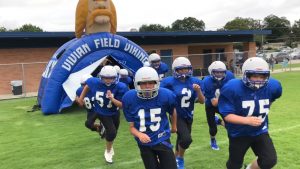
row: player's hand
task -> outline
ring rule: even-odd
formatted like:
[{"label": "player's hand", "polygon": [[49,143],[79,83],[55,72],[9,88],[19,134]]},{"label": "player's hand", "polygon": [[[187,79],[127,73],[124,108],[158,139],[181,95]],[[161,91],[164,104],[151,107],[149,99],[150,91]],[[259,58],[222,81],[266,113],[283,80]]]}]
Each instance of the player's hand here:
[{"label": "player's hand", "polygon": [[254,127],[259,126],[262,124],[262,119],[258,117],[252,116],[248,116],[250,117],[246,117],[247,121],[247,124],[251,126],[256,126]]},{"label": "player's hand", "polygon": [[111,100],[113,97],[113,95],[111,91],[109,90],[107,90],[106,95],[107,98]]},{"label": "player's hand", "polygon": [[143,133],[139,133],[138,137],[141,142],[143,143],[147,143],[151,142],[151,140],[149,136],[147,134]]},{"label": "player's hand", "polygon": [[199,92],[201,88],[200,85],[196,84],[193,84],[193,89],[198,92]]}]

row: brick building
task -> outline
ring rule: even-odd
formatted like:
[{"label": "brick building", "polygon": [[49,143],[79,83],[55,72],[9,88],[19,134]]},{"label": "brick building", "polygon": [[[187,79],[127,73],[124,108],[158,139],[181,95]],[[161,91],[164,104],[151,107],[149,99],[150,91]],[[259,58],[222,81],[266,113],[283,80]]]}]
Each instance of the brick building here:
[{"label": "brick building", "polygon": [[[117,34],[127,38],[139,45],[147,52],[157,52],[162,56],[162,60],[170,66],[174,58],[181,56],[187,56],[191,61],[194,69],[199,70],[201,75],[206,73],[208,65],[215,60],[220,60],[227,62],[234,58],[234,53],[233,44],[238,42],[243,44],[243,50],[247,52],[245,57],[251,57],[256,55],[256,48],[254,40],[254,35],[266,35],[271,33],[271,31],[265,30],[253,30],[251,31],[215,31],[193,32],[118,32]],[[62,45],[68,41],[74,38],[74,32],[43,32],[37,33],[15,32],[0,32],[0,95],[11,94],[12,90],[11,81],[16,80],[22,80],[23,92],[37,92],[42,72],[43,72],[47,63],[56,50]]]}]

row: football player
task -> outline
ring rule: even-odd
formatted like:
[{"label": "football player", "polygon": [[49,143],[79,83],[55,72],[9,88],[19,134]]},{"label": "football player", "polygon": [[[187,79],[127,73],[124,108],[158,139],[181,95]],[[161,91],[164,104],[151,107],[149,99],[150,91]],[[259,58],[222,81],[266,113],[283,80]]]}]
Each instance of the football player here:
[{"label": "football player", "polygon": [[[170,141],[170,132],[176,132],[176,114],[175,105],[176,103],[174,94],[169,90],[163,88],[159,88],[160,83],[157,72],[152,67],[141,67],[136,73],[134,82],[135,90],[131,90],[124,95],[122,99],[123,105],[123,109],[126,120],[129,122],[131,134],[135,137],[139,147],[142,160],[146,169],[177,169],[175,158]],[[172,126],[170,131],[169,123],[167,113],[171,115]]]},{"label": "football player", "polygon": [[204,90],[205,102],[205,108],[207,121],[209,128],[210,139],[210,143],[211,149],[215,150],[219,150],[215,136],[216,136],[217,132],[217,124],[221,124],[223,121],[220,119],[218,117],[215,113],[219,113],[218,106],[218,100],[222,86],[230,80],[235,78],[232,72],[228,71],[224,63],[220,61],[214,61],[209,67],[208,71],[209,71],[210,75],[206,76],[203,81],[204,85],[203,92]]},{"label": "football player", "polygon": [[92,92],[95,98],[95,111],[98,115],[100,119],[106,130],[105,138],[106,140],[106,149],[104,153],[105,160],[109,163],[113,163],[113,154],[114,156],[113,142],[117,135],[117,131],[119,126],[120,120],[120,115],[119,110],[122,106],[121,98],[127,90],[128,92],[128,87],[123,83],[117,81],[117,73],[116,69],[112,66],[107,65],[102,68],[99,74],[100,79],[98,78],[89,78],[86,82],[86,86],[85,86],[79,100],[83,105],[83,99],[87,92],[90,91]]},{"label": "football player", "polygon": [[194,108],[194,104],[197,99],[202,105],[204,102],[204,97],[201,90],[201,86],[203,85],[201,80],[192,76],[192,70],[193,72],[192,66],[188,58],[183,57],[179,57],[174,60],[172,66],[173,72],[173,76],[167,77],[161,81],[161,87],[171,90],[176,96],[177,128],[176,153],[175,152],[178,169],[184,168],[184,156],[185,150],[189,148],[189,147],[192,142],[191,133],[193,118]]},{"label": "football player", "polygon": [[129,78],[129,74],[127,70],[125,69],[120,69],[119,74],[119,81],[124,83],[129,87],[133,82],[131,78],[130,76]]},{"label": "football player", "polygon": [[161,57],[157,53],[153,53],[149,55],[148,59],[151,67],[155,69],[157,72],[160,78],[161,81],[165,76],[165,75],[169,70],[167,64],[165,64],[165,63],[161,61]]},{"label": "football player", "polygon": [[[95,113],[94,106],[94,100],[95,98],[91,92],[88,92],[84,98],[83,100],[84,102],[84,106],[87,111],[87,119],[85,122],[85,126],[92,131],[97,131],[102,139],[104,137],[105,129],[102,123],[100,121],[100,124],[95,124],[96,119],[98,118],[97,113]],[[86,80],[93,77],[89,74],[86,74],[82,76],[80,80],[81,85],[82,86],[78,88],[76,92],[76,102],[78,102],[79,98],[86,83]]]},{"label": "football player", "polygon": [[280,82],[270,77],[270,71],[267,62],[261,58],[253,57],[245,61],[242,67],[242,71],[243,75],[242,79],[235,79],[230,81],[223,86],[219,100],[219,110],[224,118],[227,131],[228,131],[229,143],[229,158],[226,164],[228,169],[240,169],[242,166],[245,154],[250,147],[258,158],[246,167],[249,169],[272,168],[277,162],[277,157],[275,148],[268,132],[268,114],[272,103],[282,95],[282,88]]}]

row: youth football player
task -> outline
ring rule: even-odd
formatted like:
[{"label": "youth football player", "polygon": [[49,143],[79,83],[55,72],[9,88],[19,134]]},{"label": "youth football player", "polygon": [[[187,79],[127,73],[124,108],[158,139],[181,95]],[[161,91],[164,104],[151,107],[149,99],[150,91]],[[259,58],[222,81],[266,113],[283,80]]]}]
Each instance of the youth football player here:
[{"label": "youth football player", "polygon": [[[141,67],[136,73],[134,82],[135,90],[131,90],[125,94],[123,98],[122,98],[124,115],[130,126],[130,132],[135,138],[138,144],[143,162],[146,169],[177,169],[175,158],[170,141],[171,132],[176,132],[176,116],[175,105],[176,103],[174,94],[170,91],[163,88],[159,88],[160,83],[157,72],[152,67]],[[169,123],[167,113],[171,114],[172,127],[170,132]]]},{"label": "youth football player", "polygon": [[97,78],[90,78],[86,81],[86,85],[84,88],[79,100],[80,100],[81,104],[83,103],[83,99],[87,92],[90,91],[92,92],[95,98],[95,111],[98,115],[100,119],[106,130],[105,138],[106,140],[106,149],[104,153],[105,160],[109,163],[113,163],[113,154],[114,156],[113,142],[117,135],[117,131],[119,126],[120,120],[120,115],[119,110],[122,106],[121,98],[127,90],[128,92],[128,87],[123,83],[117,81],[117,73],[116,69],[112,66],[107,65],[102,68],[99,75],[101,79]]},{"label": "youth football player", "polygon": [[204,85],[204,90],[203,88],[205,99],[205,108],[207,121],[209,128],[210,139],[210,143],[211,149],[215,150],[219,150],[215,136],[216,136],[217,132],[217,124],[223,123],[222,122],[222,120],[218,118],[218,116],[214,113],[219,113],[218,106],[218,100],[222,86],[230,80],[235,78],[232,72],[229,71],[228,72],[224,63],[220,61],[214,61],[209,67],[209,71],[210,75],[206,76],[203,81]]},{"label": "youth football player", "polygon": [[[87,119],[85,122],[85,126],[92,131],[97,131],[99,134],[102,139],[104,137],[105,129],[102,123],[100,121],[100,124],[95,124],[96,119],[98,118],[97,114],[94,109],[94,100],[95,98],[91,92],[87,92],[87,93],[83,100],[84,102],[84,106],[87,111]],[[76,102],[78,102],[78,100],[81,94],[86,83],[86,80],[93,77],[89,74],[86,74],[82,76],[80,80],[81,85],[82,86],[78,88],[76,92]]]},{"label": "youth football player", "polygon": [[157,72],[160,78],[161,81],[165,76],[165,75],[169,70],[167,64],[165,64],[165,63],[161,61],[161,57],[157,53],[154,53],[150,54],[148,59],[151,67],[155,69]]},{"label": "youth football player", "polygon": [[179,57],[174,60],[172,66],[173,72],[173,76],[164,78],[161,83],[161,86],[170,90],[176,95],[176,101],[177,123],[177,131],[176,150],[176,154],[175,152],[176,157],[177,165],[179,169],[184,169],[184,153],[189,147],[192,142],[191,132],[193,120],[194,106],[196,99],[202,104],[204,103],[204,97],[201,90],[201,86],[203,85],[201,80],[192,76],[192,66],[190,62],[187,58],[183,57]]},{"label": "youth football player", "polygon": [[246,60],[242,66],[243,78],[241,79],[234,79],[225,84],[221,90],[221,94],[219,100],[219,110],[223,117],[226,123],[226,128],[228,132],[229,142],[229,158],[226,164],[228,169],[241,169],[245,155],[250,146],[257,158],[252,163],[247,166],[247,169],[273,168],[277,162],[277,157],[275,148],[268,132],[268,115],[271,104],[282,95],[282,88],[280,82],[270,77],[270,71],[266,61],[257,57],[253,57]]}]

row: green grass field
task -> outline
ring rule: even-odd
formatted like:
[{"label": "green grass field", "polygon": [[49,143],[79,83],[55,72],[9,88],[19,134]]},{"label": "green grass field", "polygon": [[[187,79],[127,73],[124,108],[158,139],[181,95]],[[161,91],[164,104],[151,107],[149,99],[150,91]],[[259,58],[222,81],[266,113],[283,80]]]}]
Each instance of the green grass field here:
[{"label": "green grass field", "polygon": [[[37,169],[41,168],[46,169],[93,169],[91,168],[103,169],[107,168],[114,169],[144,169],[136,143],[130,134],[128,128],[128,124],[121,115],[121,123],[117,138],[114,145],[115,153],[114,160],[114,164],[110,165],[105,163],[103,155],[105,144],[104,140],[100,140],[97,134],[88,130],[84,127],[84,123],[86,116],[85,111],[74,107],[67,110],[62,114],[56,115],[45,116],[40,112],[26,112],[34,105],[36,98],[29,98],[25,99],[20,99],[0,101],[0,169]],[[282,82],[283,90],[283,96],[273,104],[269,115],[270,121],[270,134],[273,139],[278,155],[278,163],[275,168],[280,169],[300,169],[300,125],[299,121],[300,117],[298,110],[300,103],[299,99],[300,93],[300,72],[286,72],[273,75]],[[219,127],[217,138],[220,147],[219,151],[210,150],[208,128],[205,117],[204,106],[197,104],[196,108],[192,134],[193,138],[193,143],[186,153],[185,157],[186,169],[210,169],[225,168],[225,164],[228,156],[228,141],[225,128]],[[250,149],[245,158],[244,163],[248,163],[255,157]],[[172,143],[176,135],[172,135]]]}]

